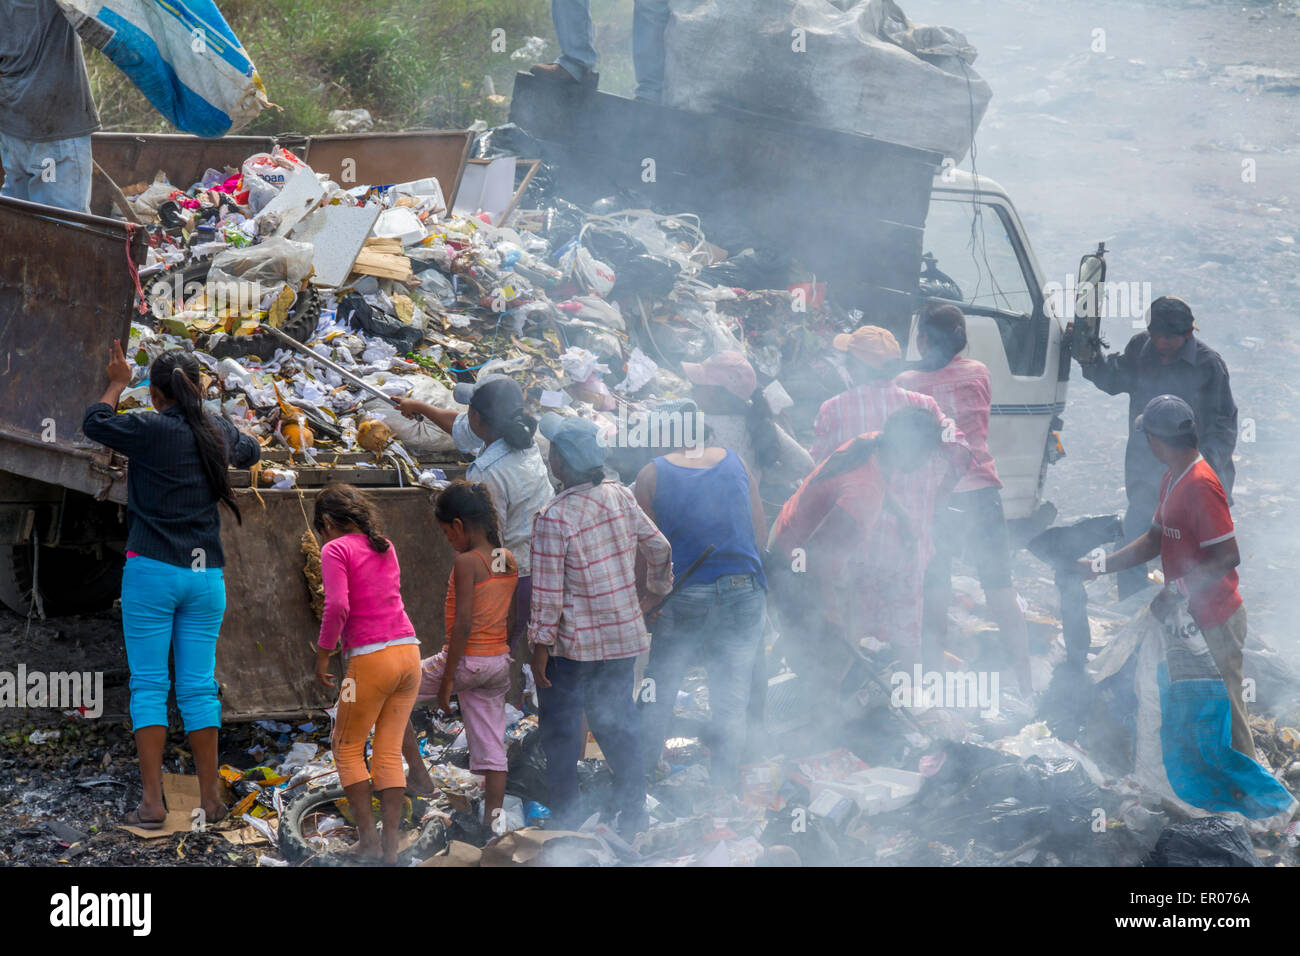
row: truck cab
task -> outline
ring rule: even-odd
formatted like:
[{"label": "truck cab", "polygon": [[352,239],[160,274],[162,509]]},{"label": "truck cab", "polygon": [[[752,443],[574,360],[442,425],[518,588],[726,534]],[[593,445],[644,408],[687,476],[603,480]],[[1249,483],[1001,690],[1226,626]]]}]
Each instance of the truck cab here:
[{"label": "truck cab", "polygon": [[[968,357],[981,361],[990,370],[992,389],[989,447],[1003,485],[1003,504],[1008,521],[1051,524],[1051,506],[1040,501],[1047,465],[1060,456],[1057,433],[1062,424],[1070,362],[1064,339],[1064,327],[1020,219],[1005,189],[989,178],[947,166],[934,177],[923,241],[924,254],[919,293],[921,300],[952,302],[960,307],[967,317]],[[910,358],[919,358],[915,343],[916,321],[913,317],[907,352]]]}]

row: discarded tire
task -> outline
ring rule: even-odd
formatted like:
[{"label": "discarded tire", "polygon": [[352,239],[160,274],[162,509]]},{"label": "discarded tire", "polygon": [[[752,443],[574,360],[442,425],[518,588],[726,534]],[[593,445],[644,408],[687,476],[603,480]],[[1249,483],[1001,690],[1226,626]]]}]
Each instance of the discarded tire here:
[{"label": "discarded tire", "polygon": [[[310,863],[321,866],[339,866],[354,865],[354,861],[341,854],[320,852],[303,834],[303,823],[312,813],[324,810],[346,795],[342,786],[338,784],[326,787],[310,789],[291,799],[286,805],[280,817],[278,836],[279,848],[284,859],[292,864]],[[399,854],[399,861],[428,858],[441,851],[447,844],[446,828],[440,819],[432,819],[423,826],[416,841]],[[422,812],[423,801],[416,801],[416,812]]]},{"label": "discarded tire", "polygon": [[[213,257],[209,256],[168,268],[158,273],[148,284],[148,291],[151,297],[169,296],[175,302],[196,294],[207,279]],[[317,288],[310,284],[300,292],[281,329],[285,333],[300,342],[308,342],[320,320],[322,299]],[[255,333],[247,336],[224,336],[207,351],[216,358],[241,358],[253,355],[269,360],[276,350],[284,346],[268,333]]]}]

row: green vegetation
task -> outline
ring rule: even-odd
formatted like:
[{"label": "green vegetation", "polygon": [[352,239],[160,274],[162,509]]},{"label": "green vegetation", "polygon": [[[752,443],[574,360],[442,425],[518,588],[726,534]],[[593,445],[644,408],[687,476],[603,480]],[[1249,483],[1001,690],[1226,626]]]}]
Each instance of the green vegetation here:
[{"label": "green vegetation", "polygon": [[[514,72],[529,68],[531,61],[510,59],[530,35],[546,40],[545,61],[559,54],[551,22],[549,0],[218,0],[218,6],[256,64],[270,98],[281,110],[267,110],[241,133],[257,134],[330,132],[329,114],[332,109],[368,108],[378,129],[461,128],[481,119],[490,126],[506,121]],[[86,50],[92,83],[104,129],[149,132],[175,132],[133,87],[101,54]],[[631,60],[631,0],[593,0],[603,89],[630,95],[633,87]],[[493,50],[493,30],[505,31],[504,51]],[[497,98],[489,97],[484,78],[490,75]]]}]

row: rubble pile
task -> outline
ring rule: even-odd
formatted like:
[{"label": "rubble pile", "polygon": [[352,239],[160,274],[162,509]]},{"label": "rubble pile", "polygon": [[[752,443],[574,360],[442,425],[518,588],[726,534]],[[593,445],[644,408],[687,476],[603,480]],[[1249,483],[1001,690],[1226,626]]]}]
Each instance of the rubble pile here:
[{"label": "rubble pile", "polygon": [[[499,226],[486,215],[451,215],[437,180],[344,189],[281,147],[248,158],[239,170],[209,170],[200,182],[181,190],[160,177],[130,199],[135,215],[153,224],[147,263],[139,272],[149,311],[132,325],[129,353],[140,366],[135,386],[122,397],[124,411],[148,407],[147,365],[160,351],[178,345],[192,350],[206,368],[208,407],[250,427],[269,454],[259,483],[289,488],[297,478],[295,467],[328,467],[335,463],[395,466],[406,479],[437,485],[442,475],[419,464],[456,456],[451,439],[428,423],[406,420],[383,397],[411,397],[441,407],[454,407],[449,387],[487,373],[506,373],[520,381],[535,414],[551,408],[596,419],[612,428],[618,410],[684,395],[689,387],[672,369],[726,348],[747,352],[764,385],[825,350],[831,336],[859,320],[824,302],[824,285],[792,283],[788,263],[761,260],[751,248],[730,255],[710,244],[695,216],[665,216],[609,198],[587,212],[546,192],[542,176],[529,194],[541,207],[516,210]],[[269,326],[310,348],[297,351]],[[349,379],[315,355],[353,375]]]}]

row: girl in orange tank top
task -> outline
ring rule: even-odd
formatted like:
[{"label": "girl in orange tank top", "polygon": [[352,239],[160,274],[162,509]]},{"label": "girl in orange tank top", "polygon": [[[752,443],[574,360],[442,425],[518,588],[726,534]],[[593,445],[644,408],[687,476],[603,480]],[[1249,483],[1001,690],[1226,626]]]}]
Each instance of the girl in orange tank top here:
[{"label": "girl in orange tank top", "polygon": [[[518,571],[513,554],[501,545],[496,511],[486,484],[456,481],[441,492],[435,505],[435,517],[456,554],[446,593],[444,647],[436,655],[421,662],[423,676],[417,700],[430,701],[435,698],[441,711],[450,711],[452,694],[456,695],[469,746],[471,771],[485,776],[484,821],[499,829],[506,784],[505,697],[509,687],[509,636],[512,632]],[[408,729],[404,755],[412,767],[411,790],[418,793],[434,786],[423,766],[413,728]]]}]

